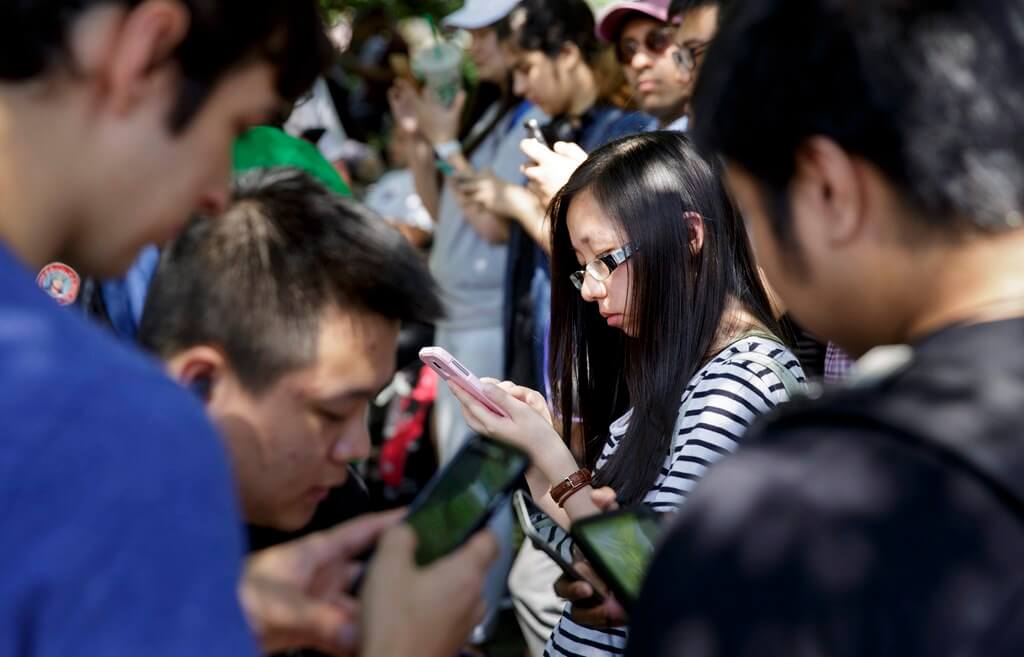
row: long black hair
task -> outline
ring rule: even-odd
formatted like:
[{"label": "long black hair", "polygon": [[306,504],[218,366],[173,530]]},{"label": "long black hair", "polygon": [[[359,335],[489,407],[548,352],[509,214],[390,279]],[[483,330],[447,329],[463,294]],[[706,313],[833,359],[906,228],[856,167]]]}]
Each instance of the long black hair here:
[{"label": "long black hair", "polygon": [[[759,274],[742,220],[724,185],[718,165],[703,158],[683,134],[672,132],[652,132],[627,137],[607,144],[590,155],[552,202],[552,304],[550,365],[554,408],[559,412],[563,437],[580,436],[570,441],[575,455],[593,470],[603,447],[609,424],[629,409],[634,409],[623,444],[596,475],[596,484],[612,486],[623,503],[639,503],[654,484],[670,447],[679,405],[688,382],[711,357],[730,298],[734,299],[769,331],[780,333]],[[631,289],[626,308],[637,336],[632,338],[608,326],[593,303],[586,302],[570,281],[570,274],[580,267],[571,243],[566,217],[575,197],[587,191],[637,254],[629,261]],[[692,228],[683,216],[694,211],[704,219],[703,248],[691,249]],[[580,421],[579,433],[573,433],[574,417]]]}]

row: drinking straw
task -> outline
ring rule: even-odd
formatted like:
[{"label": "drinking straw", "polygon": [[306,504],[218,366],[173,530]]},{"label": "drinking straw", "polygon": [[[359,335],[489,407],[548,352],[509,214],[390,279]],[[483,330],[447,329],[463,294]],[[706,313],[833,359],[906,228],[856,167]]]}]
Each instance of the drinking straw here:
[{"label": "drinking straw", "polygon": [[441,58],[441,48],[442,38],[440,31],[434,18],[429,12],[423,16],[427,21],[430,27],[435,40],[434,51],[435,58]]}]

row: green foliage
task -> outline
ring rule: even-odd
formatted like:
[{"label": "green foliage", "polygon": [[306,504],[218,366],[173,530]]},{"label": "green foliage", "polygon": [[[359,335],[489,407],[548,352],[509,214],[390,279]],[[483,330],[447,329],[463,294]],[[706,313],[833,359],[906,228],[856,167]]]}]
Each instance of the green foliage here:
[{"label": "green foliage", "polygon": [[462,5],[462,0],[320,0],[322,6],[329,17],[333,17],[339,12],[345,9],[353,9],[357,10],[374,7],[384,7],[397,19],[423,15],[428,13],[439,18],[453,11]]}]

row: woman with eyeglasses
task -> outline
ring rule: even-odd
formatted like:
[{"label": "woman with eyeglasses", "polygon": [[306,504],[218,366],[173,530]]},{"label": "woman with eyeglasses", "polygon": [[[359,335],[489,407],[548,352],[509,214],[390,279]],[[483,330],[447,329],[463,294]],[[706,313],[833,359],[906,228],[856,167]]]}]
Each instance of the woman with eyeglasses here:
[{"label": "woman with eyeglasses", "polygon": [[[540,394],[509,383],[487,382],[487,394],[510,415],[500,419],[460,390],[453,390],[472,429],[518,446],[529,454],[534,466],[528,477],[534,500],[565,525],[600,511],[591,494],[598,487],[611,487],[622,506],[644,503],[661,513],[674,512],[709,466],[737,448],[749,423],[800,389],[805,379],[796,357],[783,342],[742,221],[724,186],[717,167],[702,158],[682,133],[661,131],[627,137],[594,151],[552,203],[552,305],[550,371],[553,384],[552,415]],[[621,655],[626,639],[625,628],[607,626],[625,620],[614,601],[586,611],[568,605],[548,647],[550,654]],[[587,585],[576,584],[568,597],[587,598]]]}]

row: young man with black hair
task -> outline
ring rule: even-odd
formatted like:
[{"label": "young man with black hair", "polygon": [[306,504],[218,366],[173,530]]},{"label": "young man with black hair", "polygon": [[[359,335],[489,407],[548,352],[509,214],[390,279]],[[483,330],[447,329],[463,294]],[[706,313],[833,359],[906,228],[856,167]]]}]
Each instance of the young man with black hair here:
[{"label": "young man with black hair", "polygon": [[[256,650],[247,619],[267,649],[305,643],[312,634],[329,635],[336,655],[356,652],[339,628],[351,626],[352,610],[336,605],[336,591],[322,585],[345,582],[353,553],[366,548],[394,518],[376,517],[263,554],[249,561],[243,588],[246,619],[236,591],[242,551],[240,524],[226,458],[197,401],[173,384],[154,365],[73,314],[57,307],[33,282],[35,271],[59,259],[86,275],[107,277],[123,273],[143,244],[166,242],[196,208],[215,214],[227,203],[231,143],[237,134],[296,98],[325,66],[328,51],[316,4],[308,0],[56,0],[0,4],[0,280],[0,381],[4,429],[0,447],[0,506],[4,511],[0,561],[7,571],[0,584],[0,653],[24,655],[252,655]],[[372,572],[366,586],[364,618],[401,618],[418,627],[440,625],[417,606],[431,589],[452,579],[453,567],[421,572],[412,567],[412,538],[406,529],[388,535],[377,553],[386,566]],[[394,646],[398,638],[378,625],[364,624],[365,650],[387,655],[406,654],[424,646]],[[468,579],[457,585],[470,592],[493,547],[482,537],[463,556]],[[432,648],[441,653],[448,647],[441,637]],[[392,598],[404,590],[401,608]]]},{"label": "young man with black hair", "polygon": [[165,251],[150,288],[140,328],[140,342],[164,361],[173,378],[199,394],[228,444],[246,522],[290,533],[304,527],[328,492],[348,480],[348,462],[368,458],[370,445],[365,416],[370,402],[393,376],[401,321],[434,322],[441,314],[441,304],[432,278],[417,251],[398,233],[358,203],[334,194],[305,174],[290,168],[245,173],[236,183],[230,207],[214,222],[196,218]]},{"label": "young man with black hair", "polygon": [[[720,18],[727,5],[727,0],[672,0],[668,9],[668,14],[676,26],[674,59],[681,72],[689,78],[692,91],[697,82],[705,53],[717,34]],[[688,114],[692,108],[687,108]]]},{"label": "young man with black hair", "polygon": [[842,655],[1007,656],[1024,654],[1024,390],[1024,279],[1019,268],[1024,251],[1024,87],[1019,64],[1024,57],[1024,2],[980,0],[857,2],[767,0],[737,4],[727,16],[702,71],[696,104],[698,142],[724,156],[732,187],[745,212],[760,261],[774,287],[798,320],[856,356],[879,344],[910,344],[904,363],[874,382],[791,405],[749,432],[744,449],[712,470],[693,493],[655,560],[632,621],[631,656]]}]

